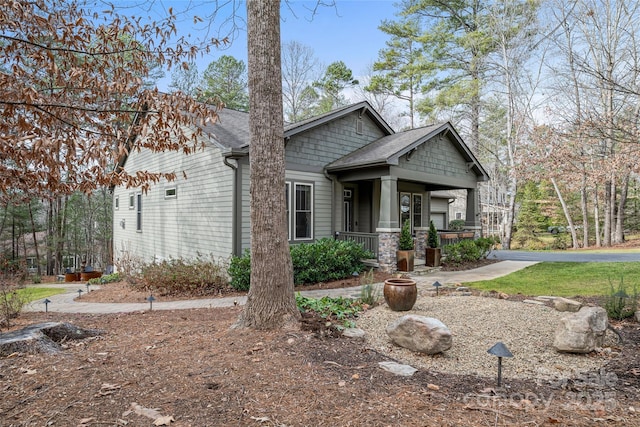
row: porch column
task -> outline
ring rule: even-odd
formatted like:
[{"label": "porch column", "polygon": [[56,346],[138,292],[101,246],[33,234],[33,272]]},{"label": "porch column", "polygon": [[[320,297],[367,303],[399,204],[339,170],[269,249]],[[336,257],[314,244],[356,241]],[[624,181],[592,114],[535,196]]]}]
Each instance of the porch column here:
[{"label": "porch column", "polygon": [[466,208],[465,230],[473,230],[476,237],[480,237],[482,229],[481,226],[481,213],[479,207],[479,195],[477,189],[470,188],[472,189],[467,189]]},{"label": "porch column", "polygon": [[397,177],[393,176],[382,176],[381,179],[380,206],[380,214],[377,229],[383,229],[379,231],[391,231],[388,229],[399,229],[398,197],[397,184]]},{"label": "porch column", "polygon": [[399,209],[397,185],[397,177],[393,176],[381,176],[380,203],[379,218],[376,230],[378,234],[378,263],[381,271],[390,272],[395,271],[397,267],[396,253],[398,246],[400,230],[399,223]]}]

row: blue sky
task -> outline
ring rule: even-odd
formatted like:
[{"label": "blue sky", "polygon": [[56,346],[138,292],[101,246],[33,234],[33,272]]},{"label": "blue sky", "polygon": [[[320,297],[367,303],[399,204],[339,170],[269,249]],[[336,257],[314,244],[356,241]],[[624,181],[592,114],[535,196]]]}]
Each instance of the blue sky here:
[{"label": "blue sky", "polygon": [[[379,50],[385,47],[388,36],[377,28],[384,19],[396,20],[397,9],[392,0],[336,0],[336,7],[318,7],[314,16],[311,10],[316,5],[316,1],[289,0],[288,4],[283,1],[281,16],[281,36],[283,42],[296,41],[312,48],[316,56],[322,65],[326,66],[335,61],[342,60],[358,76],[366,73],[366,69],[377,59]],[[245,16],[246,3],[242,2],[218,2],[226,4],[217,14],[209,27],[207,17],[213,9],[213,1],[201,3],[189,0],[176,1],[156,0],[148,14],[155,19],[161,18],[170,6],[179,18],[179,30],[181,35],[188,36],[190,40],[204,39],[228,33],[230,26],[228,20],[233,14],[232,4],[236,7],[237,24],[242,29],[235,34],[231,45],[221,49],[214,49],[207,55],[197,61],[198,69],[202,73],[208,64],[222,55],[230,55],[247,62],[247,48]],[[170,73],[159,83],[160,89],[165,89],[170,79]],[[193,20],[195,14],[206,21],[194,26]]]}]

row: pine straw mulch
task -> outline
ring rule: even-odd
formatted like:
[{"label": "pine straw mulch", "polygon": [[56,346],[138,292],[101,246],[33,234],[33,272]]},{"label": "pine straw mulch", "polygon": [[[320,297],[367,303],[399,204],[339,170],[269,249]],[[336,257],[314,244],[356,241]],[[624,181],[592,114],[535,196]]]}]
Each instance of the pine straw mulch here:
[{"label": "pine straw mulch", "polygon": [[240,330],[231,328],[240,313],[241,307],[98,315],[51,313],[24,313],[14,321],[14,328],[45,321],[64,321],[86,328],[103,330],[103,335],[79,341],[63,341],[61,353],[53,354],[15,354],[0,359],[0,425],[5,426],[144,426],[159,425],[186,426],[492,426],[534,425],[585,426],[640,426],[640,326],[630,322],[618,325],[625,339],[620,355],[612,359],[604,369],[567,382],[503,379],[503,388],[496,388],[496,378],[439,373],[422,370],[410,377],[397,376],[380,369],[378,362],[392,360],[366,346],[363,341],[324,333],[321,320],[306,318],[301,329],[270,331]]},{"label": "pine straw mulch", "polygon": [[623,329],[626,343],[621,355],[602,371],[565,383],[557,383],[504,379],[505,388],[497,389],[495,379],[420,371],[411,377],[400,377],[379,369],[378,363],[390,359],[364,346],[363,341],[338,337],[322,338],[308,330],[263,331],[230,329],[242,308],[232,308],[142,312],[114,315],[77,315],[54,313],[26,313],[17,319],[17,326],[52,320],[69,322],[87,328],[100,328],[104,333],[98,337],[63,343],[63,350],[57,354],[36,355],[18,354],[0,359],[0,418],[3,426],[143,426],[151,424],[181,426],[387,426],[439,426],[550,425],[621,426],[640,425],[639,401],[640,369],[638,362],[640,331],[637,324],[627,324]]}]

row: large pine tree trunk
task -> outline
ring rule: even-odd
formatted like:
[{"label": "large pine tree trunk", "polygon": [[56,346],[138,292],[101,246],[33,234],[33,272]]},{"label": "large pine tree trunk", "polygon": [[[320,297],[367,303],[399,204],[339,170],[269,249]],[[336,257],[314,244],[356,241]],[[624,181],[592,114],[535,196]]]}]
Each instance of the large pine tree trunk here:
[{"label": "large pine tree trunk", "polygon": [[280,1],[248,0],[247,5],[248,43],[248,68],[250,107],[249,114],[250,144],[251,266],[251,284],[245,308],[236,325],[261,329],[279,328],[298,320],[300,315],[296,306],[293,282],[293,271],[287,234],[285,192],[285,163],[282,97],[280,39]]}]

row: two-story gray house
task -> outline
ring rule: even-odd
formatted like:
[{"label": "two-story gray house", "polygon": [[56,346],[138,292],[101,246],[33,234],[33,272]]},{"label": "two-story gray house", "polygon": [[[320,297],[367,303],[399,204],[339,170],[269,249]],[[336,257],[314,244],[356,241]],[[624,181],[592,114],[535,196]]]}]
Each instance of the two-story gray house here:
[{"label": "two-story gray house", "polygon": [[[362,242],[375,253],[379,266],[385,270],[395,270],[395,253],[401,224],[409,220],[418,242],[417,257],[421,257],[430,219],[430,191],[464,189],[467,193],[466,229],[476,232],[480,231],[476,188],[478,182],[488,180],[489,176],[449,122],[396,133],[367,102],[361,102],[285,127],[283,143],[286,147],[286,191],[290,244],[310,242],[323,237],[351,238]],[[155,153],[144,150],[130,153],[122,165],[130,173],[140,170],[177,172],[177,181],[153,184],[148,192],[120,187],[114,188],[114,259],[131,256],[148,261],[178,257],[193,258],[199,254],[227,258],[250,247],[249,166],[249,136],[248,113],[224,109],[219,112],[219,120],[203,130],[209,135],[204,149],[189,155],[177,152]]]}]

